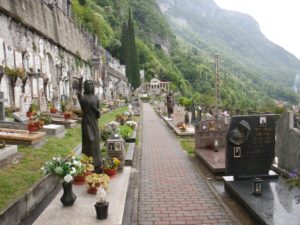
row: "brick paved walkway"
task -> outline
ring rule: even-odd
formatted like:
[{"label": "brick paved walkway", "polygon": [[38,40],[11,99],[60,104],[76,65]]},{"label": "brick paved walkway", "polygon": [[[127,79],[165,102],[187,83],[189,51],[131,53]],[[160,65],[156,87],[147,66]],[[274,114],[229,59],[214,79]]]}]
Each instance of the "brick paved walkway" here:
[{"label": "brick paved walkway", "polygon": [[141,175],[138,208],[138,225],[155,224],[192,224],[196,225],[207,224],[234,224],[230,217],[223,207],[215,197],[201,176],[196,172],[187,156],[182,150],[174,135],[171,134],[167,127],[155,113],[149,104],[143,104],[143,124],[142,147]]}]

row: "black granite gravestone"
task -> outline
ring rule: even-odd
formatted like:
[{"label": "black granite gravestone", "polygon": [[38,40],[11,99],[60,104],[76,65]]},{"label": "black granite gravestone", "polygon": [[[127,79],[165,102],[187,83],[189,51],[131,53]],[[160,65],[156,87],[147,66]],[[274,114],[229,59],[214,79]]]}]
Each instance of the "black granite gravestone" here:
[{"label": "black granite gravestone", "polygon": [[227,137],[226,169],[226,174],[235,176],[237,178],[249,177],[266,176],[268,175],[271,165],[275,156],[275,125],[278,115],[266,114],[264,115],[233,116],[231,121],[230,128]]}]

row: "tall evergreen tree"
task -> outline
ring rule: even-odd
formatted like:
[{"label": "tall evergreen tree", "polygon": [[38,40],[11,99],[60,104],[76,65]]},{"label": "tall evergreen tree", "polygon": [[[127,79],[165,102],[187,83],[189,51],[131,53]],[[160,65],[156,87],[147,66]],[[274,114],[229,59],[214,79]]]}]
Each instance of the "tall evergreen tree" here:
[{"label": "tall evergreen tree", "polygon": [[123,24],[121,38],[121,45],[122,43],[120,58],[122,64],[123,62],[126,66],[126,75],[129,81],[134,89],[138,88],[140,85],[139,66],[136,47],[134,29],[133,21],[131,11],[129,8],[129,13],[128,22]]}]

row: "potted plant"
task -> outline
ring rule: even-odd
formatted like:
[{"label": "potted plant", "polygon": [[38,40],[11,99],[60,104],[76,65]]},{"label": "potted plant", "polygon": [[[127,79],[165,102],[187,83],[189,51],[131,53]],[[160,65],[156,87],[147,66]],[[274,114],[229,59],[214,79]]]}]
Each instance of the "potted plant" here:
[{"label": "potted plant", "polygon": [[34,103],[32,103],[29,108],[27,113],[27,117],[31,117],[35,115],[38,109],[38,106]]},{"label": "potted plant", "polygon": [[65,111],[64,114],[64,119],[67,119],[65,120],[70,119],[72,118],[72,112],[68,111]]},{"label": "potted plant", "polygon": [[94,204],[95,208],[97,217],[97,219],[106,219],[108,215],[108,210],[109,202],[107,202],[106,197],[107,199],[107,194],[105,190],[101,187],[100,187],[97,192],[97,197],[96,195],[97,201],[95,205]]},{"label": "potted plant", "polygon": [[110,176],[111,176],[115,175],[120,164],[120,160],[114,157],[115,158],[106,157],[104,158],[103,159],[103,167],[104,173]]},{"label": "potted plant", "polygon": [[34,132],[39,130],[40,129],[40,125],[39,121],[36,121],[30,120],[27,125],[27,128],[29,132]]},{"label": "potted plant", "polygon": [[46,114],[41,114],[39,118],[40,121],[43,121],[44,124],[49,124],[53,121],[52,120],[51,116],[50,116]]},{"label": "potted plant", "polygon": [[49,106],[50,112],[50,113],[54,114],[58,111],[54,105],[53,103],[49,103],[48,108]]},{"label": "potted plant", "polygon": [[51,174],[56,176],[60,178],[62,181],[63,191],[64,189],[63,195],[60,200],[64,206],[68,206],[73,205],[73,204],[76,199],[76,197],[72,190],[72,185],[73,177],[77,175],[78,171],[82,171],[82,165],[78,157],[73,156],[64,160],[60,157],[54,157],[50,160],[46,162],[44,166],[40,169],[42,170],[44,174]]},{"label": "potted plant", "polygon": [[99,174],[93,173],[85,177],[85,183],[87,188],[87,192],[91,194],[96,194],[100,186],[106,190],[108,190],[109,176],[108,176],[105,174]]}]

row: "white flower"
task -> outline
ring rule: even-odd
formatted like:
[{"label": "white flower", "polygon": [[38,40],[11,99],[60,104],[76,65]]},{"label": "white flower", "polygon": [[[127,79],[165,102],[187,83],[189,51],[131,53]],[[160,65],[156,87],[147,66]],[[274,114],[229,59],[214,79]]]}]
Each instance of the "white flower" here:
[{"label": "white flower", "polygon": [[117,138],[120,136],[117,134],[115,134],[114,137]]},{"label": "white flower", "polygon": [[56,161],[56,157],[53,157],[53,160]]},{"label": "white flower", "polygon": [[77,171],[76,170],[74,167],[72,167],[70,173],[72,175],[76,174]]},{"label": "white flower", "polygon": [[64,181],[68,183],[72,182],[73,181],[73,177],[69,174],[68,174],[64,177]]},{"label": "white flower", "polygon": [[73,165],[76,166],[80,167],[81,166],[81,162],[79,161],[75,161],[74,160]]},{"label": "white flower", "polygon": [[100,187],[97,192],[96,198],[98,203],[104,203],[106,202],[107,194],[105,190],[101,187]]}]

